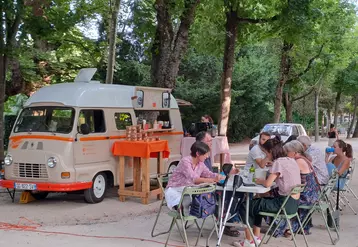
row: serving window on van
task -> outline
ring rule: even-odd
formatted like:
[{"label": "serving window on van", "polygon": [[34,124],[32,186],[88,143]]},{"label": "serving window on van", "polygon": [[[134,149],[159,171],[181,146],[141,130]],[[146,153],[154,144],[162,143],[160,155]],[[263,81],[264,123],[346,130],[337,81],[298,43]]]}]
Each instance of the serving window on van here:
[{"label": "serving window on van", "polygon": [[75,112],[74,108],[67,107],[41,106],[39,107],[31,107],[23,109],[15,125],[14,131],[15,133],[22,132],[43,132],[60,133],[67,134],[71,132],[73,127]]},{"label": "serving window on van", "polygon": [[171,127],[171,122],[169,112],[169,110],[164,110],[160,111],[154,110],[136,110],[135,112],[137,119],[138,117],[137,124],[142,124],[144,119],[147,122],[145,123],[150,123],[152,127],[155,121],[159,122],[163,122],[163,124],[162,128],[165,129],[170,129]]},{"label": "serving window on van", "polygon": [[85,110],[81,110],[79,114],[78,125],[78,131],[83,123],[88,125],[90,129],[90,133],[102,133],[106,132],[106,128],[103,110],[91,109],[87,109]]},{"label": "serving window on van", "polygon": [[170,108],[170,93],[168,92],[163,92],[162,95],[162,107],[165,108]]},{"label": "serving window on van", "polygon": [[144,104],[144,92],[142,90],[138,90],[136,91],[137,101],[137,107],[139,108],[143,108]]},{"label": "serving window on van", "polygon": [[116,126],[118,130],[125,130],[126,128],[126,126],[130,126],[133,125],[132,122],[131,114],[129,113],[115,113],[114,115]]}]

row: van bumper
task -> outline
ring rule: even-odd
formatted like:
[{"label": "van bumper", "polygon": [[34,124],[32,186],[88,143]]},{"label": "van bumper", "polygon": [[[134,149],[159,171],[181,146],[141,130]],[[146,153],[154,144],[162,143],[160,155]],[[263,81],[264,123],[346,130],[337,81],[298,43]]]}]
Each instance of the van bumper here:
[{"label": "van bumper", "polygon": [[15,183],[17,183],[36,184],[36,191],[60,192],[77,191],[92,188],[92,181],[88,182],[84,182],[64,183],[57,183],[37,182],[27,182],[11,180],[1,180],[0,178],[0,187],[12,189],[15,188]]}]

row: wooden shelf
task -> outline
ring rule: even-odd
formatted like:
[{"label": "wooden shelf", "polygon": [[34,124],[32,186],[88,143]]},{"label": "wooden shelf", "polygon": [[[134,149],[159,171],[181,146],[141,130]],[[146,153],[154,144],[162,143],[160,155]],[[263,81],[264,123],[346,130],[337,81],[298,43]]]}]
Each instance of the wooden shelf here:
[{"label": "wooden shelf", "polygon": [[164,132],[176,130],[173,128],[169,128],[171,129],[153,129],[143,130],[143,132],[146,132],[144,133],[149,132]]}]

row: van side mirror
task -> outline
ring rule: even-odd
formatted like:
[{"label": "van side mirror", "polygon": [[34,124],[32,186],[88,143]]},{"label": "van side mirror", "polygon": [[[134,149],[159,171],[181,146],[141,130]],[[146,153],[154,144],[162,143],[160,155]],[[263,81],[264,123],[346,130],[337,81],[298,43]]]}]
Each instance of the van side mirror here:
[{"label": "van side mirror", "polygon": [[86,124],[81,124],[80,127],[80,132],[81,134],[86,135],[90,133],[90,129],[89,125],[85,123]]}]

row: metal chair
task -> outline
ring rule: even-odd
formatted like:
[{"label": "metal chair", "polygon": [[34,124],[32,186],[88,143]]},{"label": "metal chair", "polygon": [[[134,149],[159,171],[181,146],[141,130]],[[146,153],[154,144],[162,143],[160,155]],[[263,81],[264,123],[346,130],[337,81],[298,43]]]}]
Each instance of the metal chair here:
[{"label": "metal chair", "polygon": [[[338,242],[339,238],[339,232],[334,220],[333,221],[334,227],[337,235],[337,239],[333,239],[330,228],[328,225],[327,220],[325,213],[328,210],[331,216],[333,212],[334,211],[332,205],[329,200],[329,199],[331,195],[332,191],[336,184],[339,176],[337,170],[334,170],[327,184],[322,189],[318,199],[313,205],[301,205],[300,204],[299,209],[304,209],[309,210],[306,216],[303,220],[302,222],[303,228],[306,226],[312,217],[314,212],[320,212],[325,224],[328,233],[332,243],[334,245]],[[295,236],[297,233],[296,231]]]},{"label": "metal chair", "polygon": [[[157,225],[163,206],[166,206],[167,204],[165,198],[165,189],[163,185],[168,182],[170,177],[171,173],[165,173],[163,174],[157,174],[157,179],[159,186],[161,189],[163,194],[163,198],[160,205],[155,221],[151,232],[151,236],[154,237],[161,235],[166,234],[170,231],[169,230],[164,232],[156,233],[156,234],[154,233],[156,225]],[[177,227],[181,236],[183,240],[183,242],[185,241],[179,229],[180,229],[178,223],[176,222]]]},{"label": "metal chair", "polygon": [[[292,195],[297,194],[303,192],[305,185],[301,184],[302,185],[298,185],[292,189],[290,194],[285,199],[277,213],[261,212],[258,213],[261,215],[267,217],[271,217],[274,219],[273,220],[264,236],[261,241],[260,246],[264,241],[265,238],[269,233],[270,235],[266,243],[267,244],[278,228],[283,220],[286,220],[289,227],[289,230],[293,233],[293,232],[290,220],[296,217],[300,225],[300,230],[301,230],[307,247],[308,247],[308,243],[305,234],[303,230],[303,226],[301,222],[299,217],[298,212],[297,212],[293,214],[287,214],[285,207],[288,201],[288,200]],[[279,220],[273,232],[271,233],[270,232],[271,228],[272,228],[276,221],[277,220]],[[297,247],[296,239],[294,234],[292,234],[292,235],[293,240],[296,247]]]},{"label": "metal chair", "polygon": [[[199,219],[198,218],[194,216],[188,215],[190,216],[183,216],[182,203],[185,196],[190,196],[191,199],[192,195],[197,195],[205,193],[211,193],[215,192],[217,186],[210,184],[209,185],[205,185],[205,187],[185,187],[182,193],[179,205],[178,206],[178,210],[172,210],[167,214],[172,217],[172,221],[170,227],[168,231],[168,236],[166,241],[165,246],[167,246],[174,224],[175,223],[178,227],[177,221],[180,220],[182,224],[182,228],[184,233],[184,240],[187,247],[189,247],[189,245],[185,225],[187,221],[191,221],[191,220],[195,221]],[[196,241],[195,246],[197,246],[200,236],[201,236],[203,227],[205,222],[207,218],[211,217],[216,227],[216,220],[214,214],[213,214],[202,220],[204,221],[203,222],[200,228],[198,236]],[[178,229],[180,233],[179,226],[178,228]]]},{"label": "metal chair", "polygon": [[[348,205],[348,206],[356,216],[357,214],[357,213],[352,206],[347,196],[348,193],[352,193],[352,194],[358,201],[358,197],[350,186],[350,182],[352,179],[354,172],[356,164],[356,160],[354,158],[351,162],[350,168],[349,168],[348,172],[345,177],[345,183],[343,188],[339,190],[340,198],[339,197],[340,203],[340,204],[344,206],[344,207]],[[334,192],[332,198],[333,202],[336,197],[337,189],[335,186],[333,189]],[[342,207],[340,207],[340,210],[342,210]]]}]

